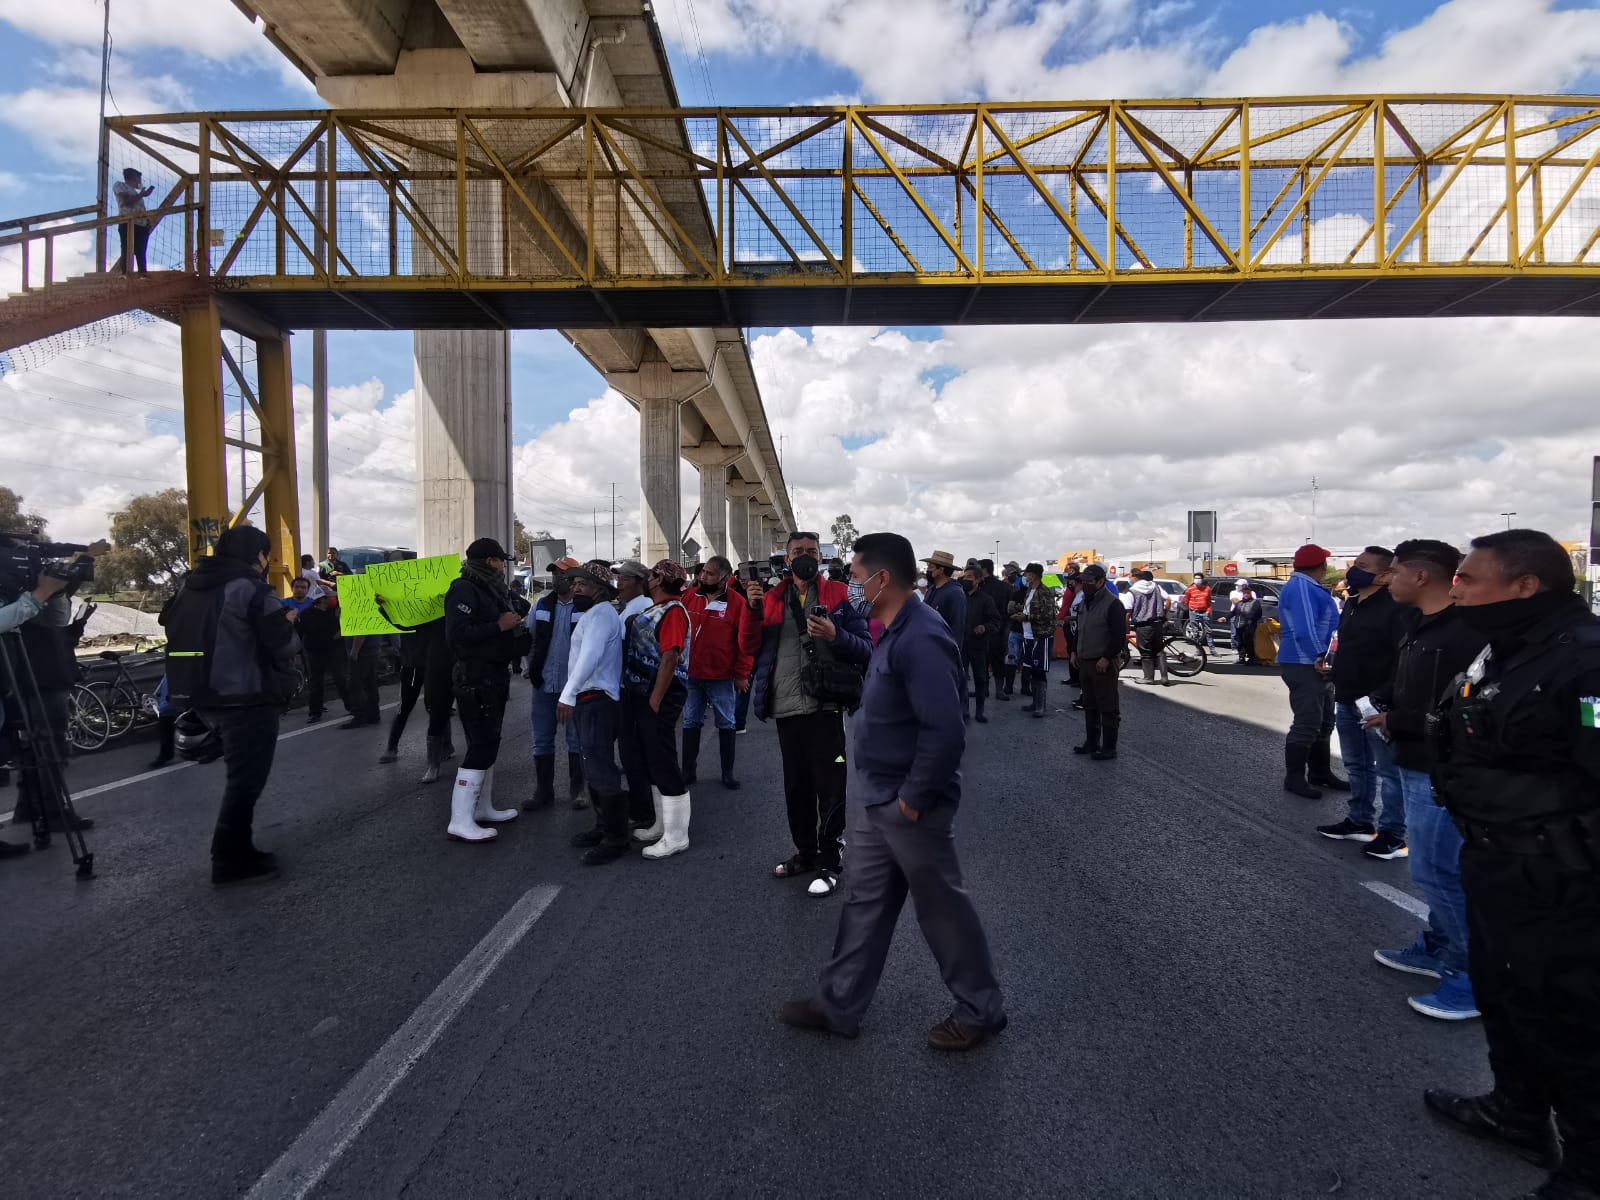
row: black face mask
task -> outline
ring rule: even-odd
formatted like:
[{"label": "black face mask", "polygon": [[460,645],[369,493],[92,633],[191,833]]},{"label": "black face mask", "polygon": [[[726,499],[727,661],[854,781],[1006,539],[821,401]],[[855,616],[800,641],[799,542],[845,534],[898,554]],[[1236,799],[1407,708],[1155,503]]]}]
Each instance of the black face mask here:
[{"label": "black face mask", "polygon": [[1357,591],[1362,591],[1376,583],[1377,576],[1373,573],[1356,567],[1350,567],[1346,573],[1346,581],[1350,589]]},{"label": "black face mask", "polygon": [[586,595],[578,595],[574,594],[572,601],[574,610],[581,613],[589,610],[594,605],[595,601],[593,597]]},{"label": "black face mask", "polygon": [[702,583],[699,589],[702,595],[709,597],[718,597],[725,593],[727,585],[726,580],[713,584],[708,584]]},{"label": "black face mask", "polygon": [[1582,603],[1574,594],[1546,591],[1524,599],[1516,599],[1475,606],[1456,605],[1455,609],[1463,623],[1492,642],[1518,639],[1540,622],[1574,601]]},{"label": "black face mask", "polygon": [[795,579],[802,584],[810,582],[816,578],[819,571],[819,564],[817,560],[809,555],[802,554],[796,557],[791,564],[791,571]]},{"label": "black face mask", "polygon": [[963,580],[961,584],[962,588],[969,594],[975,592],[977,586],[975,582],[968,580]]}]

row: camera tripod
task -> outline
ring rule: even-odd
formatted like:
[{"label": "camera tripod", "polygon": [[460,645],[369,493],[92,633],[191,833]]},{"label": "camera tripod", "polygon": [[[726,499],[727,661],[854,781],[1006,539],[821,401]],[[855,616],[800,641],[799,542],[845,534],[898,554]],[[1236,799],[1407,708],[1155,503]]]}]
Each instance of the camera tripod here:
[{"label": "camera tripod", "polygon": [[18,632],[0,634],[0,687],[4,694],[7,722],[16,749],[15,758],[22,793],[30,797],[33,808],[33,838],[35,849],[46,849],[51,843],[50,817],[59,812],[64,833],[79,879],[93,878],[93,854],[88,848],[66,782],[61,743],[52,727],[28,657]]}]

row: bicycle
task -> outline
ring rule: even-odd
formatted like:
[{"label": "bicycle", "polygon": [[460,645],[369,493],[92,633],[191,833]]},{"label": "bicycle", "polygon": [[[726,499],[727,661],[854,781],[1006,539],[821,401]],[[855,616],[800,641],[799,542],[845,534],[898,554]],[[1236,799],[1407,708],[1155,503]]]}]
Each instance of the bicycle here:
[{"label": "bicycle", "polygon": [[104,705],[110,721],[110,738],[121,738],[136,727],[143,727],[155,724],[159,719],[159,705],[155,695],[141,691],[123,662],[124,652],[106,650],[99,653],[99,659],[115,664],[117,670],[111,680],[93,680],[84,685],[98,694]]},{"label": "bicycle", "polygon": [[[1160,652],[1166,656],[1168,674],[1178,678],[1190,678],[1202,673],[1207,663],[1207,654],[1204,646],[1193,641],[1185,634],[1167,633],[1163,635]],[[1119,671],[1132,666],[1142,666],[1142,657],[1131,632],[1118,666]]]},{"label": "bicycle", "polygon": [[111,721],[105,705],[97,693],[85,684],[75,684],[68,694],[67,742],[77,751],[84,752],[96,750],[104,746],[110,738]]}]

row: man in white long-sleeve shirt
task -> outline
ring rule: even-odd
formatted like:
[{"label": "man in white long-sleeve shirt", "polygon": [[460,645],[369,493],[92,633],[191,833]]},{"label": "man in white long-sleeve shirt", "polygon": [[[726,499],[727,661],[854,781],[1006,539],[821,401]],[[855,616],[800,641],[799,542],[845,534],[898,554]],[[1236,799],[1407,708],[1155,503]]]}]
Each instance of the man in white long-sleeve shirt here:
[{"label": "man in white long-sleeve shirt", "polygon": [[571,844],[586,850],[581,861],[586,865],[603,865],[627,854],[630,844],[627,795],[614,754],[620,730],[620,698],[624,629],[622,618],[610,601],[615,593],[609,564],[596,559],[566,573],[573,582],[574,606],[583,611],[570,640],[567,681],[558,699],[558,720],[576,722],[584,774],[591,792],[596,823],[593,829],[573,836]]}]

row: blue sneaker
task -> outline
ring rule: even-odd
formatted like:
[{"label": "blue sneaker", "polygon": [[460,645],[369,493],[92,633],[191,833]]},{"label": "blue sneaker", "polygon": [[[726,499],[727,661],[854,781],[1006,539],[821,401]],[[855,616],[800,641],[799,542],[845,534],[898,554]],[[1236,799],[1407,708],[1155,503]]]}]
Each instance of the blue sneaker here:
[{"label": "blue sneaker", "polygon": [[1409,1006],[1423,1015],[1437,1019],[1452,1021],[1466,1020],[1479,1017],[1480,1013],[1476,1006],[1469,978],[1463,973],[1448,970],[1444,975],[1440,986],[1430,993],[1408,999]]},{"label": "blue sneaker", "polygon": [[1438,959],[1422,950],[1414,944],[1403,949],[1374,951],[1374,957],[1379,963],[1396,971],[1439,979],[1443,979],[1443,969]]}]

